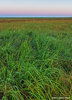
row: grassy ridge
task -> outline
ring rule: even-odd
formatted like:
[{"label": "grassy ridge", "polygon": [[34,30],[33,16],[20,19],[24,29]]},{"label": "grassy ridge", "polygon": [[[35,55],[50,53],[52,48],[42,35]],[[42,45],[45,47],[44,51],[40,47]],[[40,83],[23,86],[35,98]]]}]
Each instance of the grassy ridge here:
[{"label": "grassy ridge", "polygon": [[5,100],[49,100],[47,99],[51,100],[53,96],[54,97],[68,97],[72,98],[71,96],[72,88],[71,83],[72,85],[72,30],[71,22],[66,23],[64,22],[59,22],[39,23],[33,23],[29,22],[29,23],[20,22],[17,23],[0,23],[0,68],[0,99]]}]

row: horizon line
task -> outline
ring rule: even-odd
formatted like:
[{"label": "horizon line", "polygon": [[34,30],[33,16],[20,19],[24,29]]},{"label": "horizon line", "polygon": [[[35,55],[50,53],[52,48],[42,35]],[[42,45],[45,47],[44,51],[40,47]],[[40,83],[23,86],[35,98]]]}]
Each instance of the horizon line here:
[{"label": "horizon line", "polygon": [[72,16],[0,16],[0,18],[34,18],[32,17],[39,18],[72,18]]}]

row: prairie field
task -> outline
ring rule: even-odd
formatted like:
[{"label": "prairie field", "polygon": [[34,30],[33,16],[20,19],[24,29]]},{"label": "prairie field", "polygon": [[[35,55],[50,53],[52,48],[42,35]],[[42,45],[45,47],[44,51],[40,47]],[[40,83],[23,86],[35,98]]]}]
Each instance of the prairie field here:
[{"label": "prairie field", "polygon": [[[63,100],[72,100],[72,18],[0,18],[0,100],[51,100],[56,99],[54,100],[59,100],[58,96],[59,97],[63,97]],[[56,97],[58,98],[53,98]]]}]

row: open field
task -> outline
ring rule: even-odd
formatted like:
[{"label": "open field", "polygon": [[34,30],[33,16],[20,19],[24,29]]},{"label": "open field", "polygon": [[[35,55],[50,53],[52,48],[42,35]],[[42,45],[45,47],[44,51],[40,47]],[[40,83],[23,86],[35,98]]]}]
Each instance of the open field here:
[{"label": "open field", "polygon": [[[23,19],[17,18],[13,19],[13,18],[6,19],[4,18],[2,19],[1,17],[0,22],[0,99],[3,100],[52,100],[52,97],[68,97],[69,100],[71,100],[72,98],[72,18],[60,18],[55,19],[53,18],[38,18],[21,18]],[[62,98],[65,100],[66,100],[66,98]]]}]

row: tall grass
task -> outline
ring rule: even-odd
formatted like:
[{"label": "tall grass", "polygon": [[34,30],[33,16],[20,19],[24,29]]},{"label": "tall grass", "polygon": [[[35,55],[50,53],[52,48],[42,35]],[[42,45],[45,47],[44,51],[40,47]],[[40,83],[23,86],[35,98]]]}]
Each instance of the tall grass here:
[{"label": "tall grass", "polygon": [[19,29],[15,30],[13,29],[9,29],[4,32],[2,30],[0,33],[0,99],[5,100],[52,100],[52,97],[68,97],[72,98],[71,96],[72,88],[71,83],[72,85],[72,39],[71,34],[69,34],[66,32],[61,32],[60,34],[57,32],[49,30],[46,32],[41,33],[40,30],[38,31],[23,30]]}]

